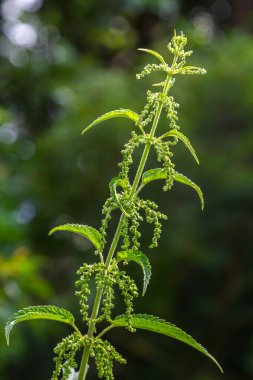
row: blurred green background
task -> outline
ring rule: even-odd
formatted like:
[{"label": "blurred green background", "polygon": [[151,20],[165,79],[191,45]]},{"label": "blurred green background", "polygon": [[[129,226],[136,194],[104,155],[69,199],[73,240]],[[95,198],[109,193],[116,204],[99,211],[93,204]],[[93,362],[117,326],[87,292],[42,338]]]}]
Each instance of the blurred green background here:
[{"label": "blurred green background", "polygon": [[[155,314],[182,327],[204,345],[219,361],[226,372],[222,376],[208,359],[179,342],[147,332],[130,333],[126,331],[109,333],[118,350],[128,359],[128,365],[115,367],[116,379],[225,380],[247,380],[253,378],[253,262],[252,247],[253,177],[252,173],[253,155],[253,4],[251,0],[127,0],[117,1],[71,0],[2,0],[1,5],[1,28],[0,49],[1,59],[0,158],[0,322],[0,376],[2,380],[30,379],[42,380],[49,379],[53,368],[53,346],[67,333],[65,327],[54,323],[36,321],[18,326],[12,335],[10,348],[6,347],[3,330],[6,319],[19,308],[39,304],[56,304],[78,314],[78,301],[73,295],[76,270],[85,258],[89,258],[92,249],[88,242],[67,234],[48,237],[49,228],[62,223],[77,222],[99,227],[102,205],[108,195],[108,181],[117,174],[120,152],[130,133],[129,123],[119,120],[99,126],[85,136],[80,136],[83,127],[100,114],[121,107],[140,111],[145,101],[145,94],[155,76],[137,82],[134,76],[149,58],[136,51],[138,47],[153,48],[166,55],[166,45],[175,28],[188,35],[189,45],[195,52],[189,62],[205,67],[209,73],[203,77],[179,77],[172,93],[181,105],[180,125],[197,150],[202,165],[197,167],[187,151],[178,144],[175,156],[178,169],[202,186],[206,202],[205,211],[201,212],[196,194],[183,186],[175,185],[170,193],[162,193],[158,184],[150,186],[148,194],[159,202],[161,209],[169,215],[157,250],[148,250],[144,242],[149,239],[150,230],[143,229],[144,252],[148,254],[153,265],[153,278],[145,297],[136,301],[136,311]],[[130,270],[140,284],[141,271],[133,265]],[[89,379],[97,379],[96,372],[91,368]],[[160,128],[165,130],[166,123],[164,119]]]}]

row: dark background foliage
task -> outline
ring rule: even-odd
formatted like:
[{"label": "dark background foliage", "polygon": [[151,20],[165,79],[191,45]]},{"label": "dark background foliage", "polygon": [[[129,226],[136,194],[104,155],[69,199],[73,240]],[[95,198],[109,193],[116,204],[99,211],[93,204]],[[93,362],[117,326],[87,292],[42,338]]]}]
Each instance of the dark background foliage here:
[{"label": "dark background foliage", "polygon": [[[225,375],[220,375],[212,363],[198,353],[178,342],[146,332],[131,334],[125,331],[110,334],[112,341],[128,359],[128,366],[116,366],[116,379],[250,380],[253,376],[253,267],[252,244],[253,181],[252,170],[253,132],[253,3],[249,0],[213,0],[209,1],[169,0],[82,1],[4,0],[1,4],[1,46],[0,172],[0,320],[3,327],[7,318],[19,308],[34,304],[56,304],[78,313],[78,303],[73,295],[75,272],[84,259],[90,260],[92,250],[88,242],[66,234],[48,237],[48,231],[54,225],[69,222],[77,222],[99,227],[102,205],[108,195],[108,181],[117,174],[120,151],[130,132],[129,123],[119,120],[99,126],[84,137],[80,137],[83,127],[99,114],[121,107],[141,110],[151,78],[136,82],[135,74],[148,58],[136,51],[137,47],[154,48],[168,56],[166,45],[175,28],[185,32],[195,53],[190,62],[207,68],[208,74],[204,77],[181,77],[172,93],[181,105],[181,129],[192,140],[202,164],[197,168],[185,148],[178,146],[175,156],[178,169],[201,185],[205,195],[206,205],[204,212],[200,211],[198,200],[194,193],[176,184],[170,193],[162,193],[159,184],[151,185],[146,194],[157,200],[170,219],[165,223],[159,249],[147,250],[150,229],[143,229],[144,250],[149,256],[153,266],[153,277],[146,296],[136,302],[136,311],[155,314],[182,327],[209,349],[224,367]],[[53,367],[52,356],[53,346],[67,332],[62,325],[34,321],[17,327],[11,339],[11,347],[6,347],[2,327],[0,333],[0,376],[3,380],[26,379],[44,380],[49,378]],[[134,265],[129,269],[140,284],[141,272]],[[97,378],[95,371],[91,369],[90,378]],[[167,124],[164,119],[160,127],[165,130]]]}]

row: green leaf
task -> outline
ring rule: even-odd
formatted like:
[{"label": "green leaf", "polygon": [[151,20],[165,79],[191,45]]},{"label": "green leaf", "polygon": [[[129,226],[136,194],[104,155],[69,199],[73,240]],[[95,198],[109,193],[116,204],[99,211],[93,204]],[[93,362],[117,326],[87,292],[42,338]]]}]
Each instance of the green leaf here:
[{"label": "green leaf", "polygon": [[135,122],[136,124],[139,120],[139,115],[133,111],[129,109],[119,109],[117,110],[111,111],[104,114],[96,119],[89,125],[83,130],[82,134],[86,133],[89,129],[98,124],[109,119],[110,119],[118,117],[122,117],[127,118]]},{"label": "green leaf", "polygon": [[161,168],[154,168],[156,169],[151,169],[143,173],[142,178],[142,184],[145,185],[150,182],[155,180],[166,179],[167,177],[166,172]]},{"label": "green leaf", "polygon": [[125,214],[128,218],[129,216],[127,212],[126,212],[119,199],[117,191],[117,187],[120,186],[123,190],[126,189],[127,184],[126,181],[117,176],[112,179],[109,184],[109,187],[111,195],[114,200],[119,207],[123,214]]},{"label": "green leaf", "polygon": [[50,230],[49,235],[50,235],[57,231],[66,231],[78,234],[85,237],[89,240],[90,240],[93,245],[99,250],[101,249],[102,245],[102,238],[100,233],[94,228],[86,225],[74,224],[64,224],[66,225],[61,225],[54,228]]},{"label": "green leaf", "polygon": [[43,305],[41,306],[33,306],[24,308],[20,310],[11,317],[7,322],[5,328],[5,333],[7,344],[9,346],[9,341],[10,333],[15,324],[25,321],[37,319],[44,319],[57,321],[65,323],[70,325],[78,330],[74,323],[74,316],[68,311],[62,308],[59,308],[55,306],[47,305]]},{"label": "green leaf", "polygon": [[189,140],[185,135],[178,131],[178,130],[175,129],[168,132],[161,136],[161,138],[171,137],[175,137],[180,139],[185,145],[189,150],[196,161],[199,165],[199,161],[194,149],[191,144]]},{"label": "green leaf", "polygon": [[[151,315],[141,314],[133,314],[131,318],[131,323],[133,327],[158,333],[165,335],[180,341],[194,348],[202,353],[208,357],[217,365],[221,372],[223,372],[222,368],[213,356],[203,347],[197,342],[189,335],[185,332],[174,325],[159,318]],[[128,319],[126,315],[121,315],[116,317],[112,324],[115,327],[125,327],[128,323]]]},{"label": "green leaf", "polygon": [[143,252],[134,250],[128,250],[124,251],[121,251],[117,253],[117,261],[119,262],[123,260],[128,261],[133,261],[139,264],[142,268],[144,277],[143,280],[143,290],[142,295],[144,296],[145,293],[151,277],[151,266],[149,261],[147,257]]},{"label": "green leaf", "polygon": [[173,175],[174,180],[176,180],[176,181],[187,185],[191,187],[196,190],[197,193],[200,199],[202,211],[204,207],[204,200],[202,192],[199,186],[197,185],[192,181],[182,174],[177,172],[176,171]]},{"label": "green leaf", "polygon": [[166,63],[163,57],[157,52],[153,50],[141,48],[140,48],[137,50],[142,51],[148,53],[154,56],[159,60],[160,60],[162,64],[166,65]]}]

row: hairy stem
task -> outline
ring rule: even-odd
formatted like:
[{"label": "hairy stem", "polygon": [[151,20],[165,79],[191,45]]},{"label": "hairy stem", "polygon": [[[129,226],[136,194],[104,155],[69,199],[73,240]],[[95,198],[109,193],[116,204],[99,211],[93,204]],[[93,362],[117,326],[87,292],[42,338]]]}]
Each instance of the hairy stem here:
[{"label": "hairy stem", "polygon": [[[151,147],[151,143],[147,143],[145,146],[133,183],[130,195],[130,200],[134,197],[144,169],[148,156]],[[117,246],[121,233],[124,223],[125,216],[122,214],[119,221],[113,240],[111,244],[105,264],[106,269],[109,267]],[[88,331],[88,337],[92,337],[93,335],[96,322],[95,322],[98,314],[103,292],[103,287],[99,287],[97,291],[91,316],[91,320],[90,325]],[[86,368],[88,363],[90,351],[90,346],[86,345],[84,348],[78,379],[79,380],[85,380],[86,374]],[[157,107],[155,116],[150,133],[150,138],[154,137],[155,133],[159,120],[163,106],[161,101]],[[170,75],[167,75],[166,81],[164,86],[163,93],[166,94],[168,90],[170,82]]]}]

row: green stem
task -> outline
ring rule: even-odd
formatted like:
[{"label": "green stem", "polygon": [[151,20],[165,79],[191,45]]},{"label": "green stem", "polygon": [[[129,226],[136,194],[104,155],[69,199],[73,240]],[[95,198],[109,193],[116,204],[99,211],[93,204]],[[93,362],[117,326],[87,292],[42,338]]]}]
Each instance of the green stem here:
[{"label": "green stem", "polygon": [[96,337],[97,338],[95,339],[100,338],[106,333],[110,330],[116,327],[112,325],[110,325],[107,327],[99,333]]},{"label": "green stem", "polygon": [[[133,199],[142,175],[148,156],[151,147],[151,143],[147,143],[145,147],[137,170],[132,187],[130,195],[130,199]],[[122,214],[119,221],[113,240],[111,244],[105,264],[106,269],[108,269],[112,259],[119,240],[124,223],[125,215]],[[92,312],[90,325],[88,331],[88,337],[92,337],[93,335],[97,317],[102,297],[103,291],[103,287],[99,287],[97,291]],[[90,351],[90,346],[86,345],[84,349],[79,373],[78,380],[85,380],[86,374],[86,369],[88,362]],[[151,139],[154,136],[159,120],[163,106],[162,102],[160,102],[157,108],[150,134]],[[167,93],[170,81],[170,77],[168,74],[163,90],[163,94]]]},{"label": "green stem", "polygon": [[[93,310],[92,311],[91,320],[88,331],[88,337],[92,337],[93,335],[97,317],[102,297],[103,290],[102,286],[98,288],[94,302]],[[119,221],[112,243],[107,257],[105,265],[106,269],[109,267],[111,260],[116,248],[121,232],[124,222],[125,216],[122,214]],[[88,362],[90,351],[90,346],[86,345],[84,348],[81,364],[79,373],[78,380],[85,380],[86,374],[86,369]]]}]

